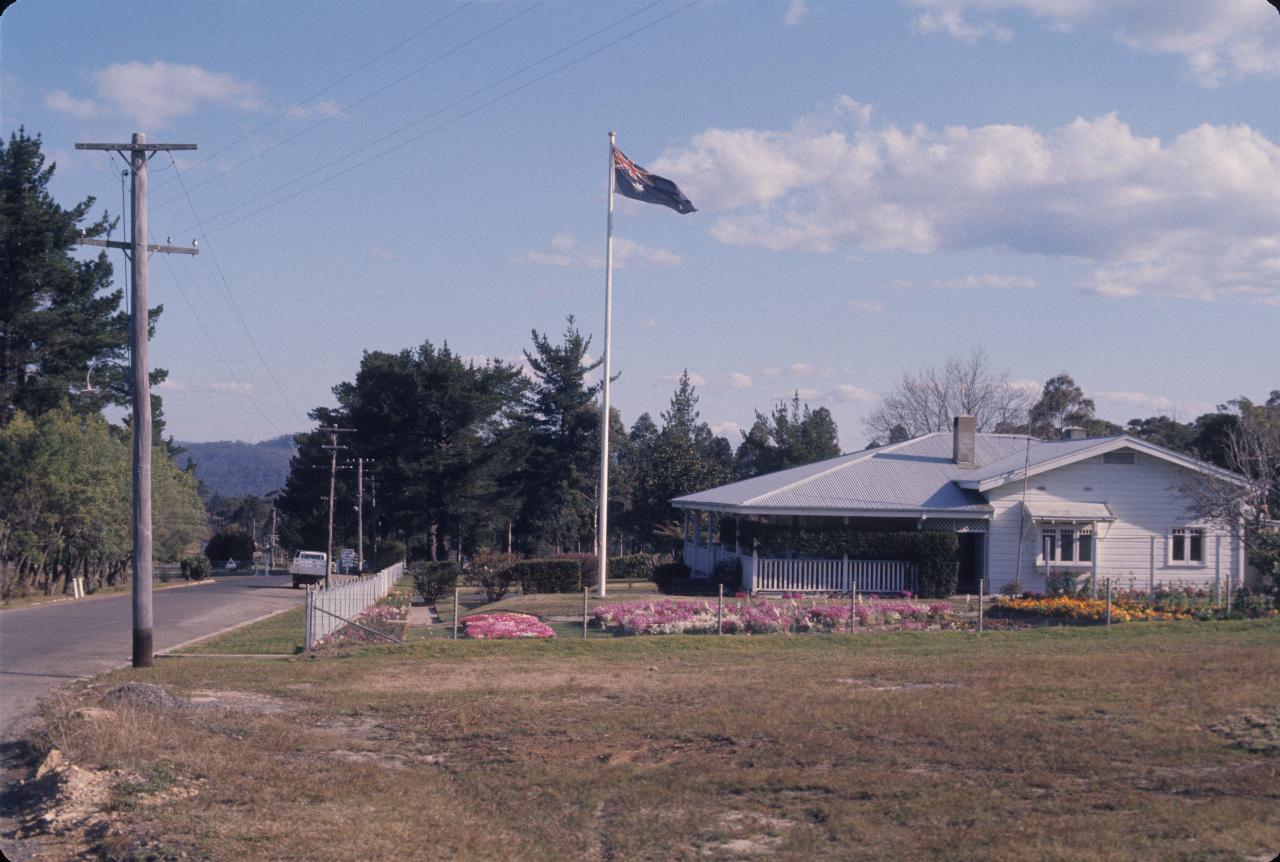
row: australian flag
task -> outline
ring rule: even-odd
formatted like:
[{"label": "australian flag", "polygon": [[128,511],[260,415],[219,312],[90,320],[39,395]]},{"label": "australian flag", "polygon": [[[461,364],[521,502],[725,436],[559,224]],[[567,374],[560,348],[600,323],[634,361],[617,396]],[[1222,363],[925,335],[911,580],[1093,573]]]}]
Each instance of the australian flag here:
[{"label": "australian flag", "polygon": [[674,182],[662,177],[654,175],[637,165],[615,147],[612,151],[615,176],[615,190],[625,196],[639,201],[664,205],[682,214],[696,212],[695,208]]}]

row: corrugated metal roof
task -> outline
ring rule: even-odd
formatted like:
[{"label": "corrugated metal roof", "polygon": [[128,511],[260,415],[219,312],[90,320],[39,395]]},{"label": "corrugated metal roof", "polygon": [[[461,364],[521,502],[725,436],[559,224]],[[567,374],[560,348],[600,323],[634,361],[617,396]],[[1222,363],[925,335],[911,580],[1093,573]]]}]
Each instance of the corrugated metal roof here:
[{"label": "corrugated metal roof", "polygon": [[1033,520],[1044,521],[1112,521],[1116,518],[1105,503],[1090,502],[1034,501],[1026,504],[1028,512]]},{"label": "corrugated metal roof", "polygon": [[[1029,456],[1029,464],[1033,468],[1043,463],[1074,454],[1103,444],[1122,439],[1124,435],[1088,438],[1077,440],[1031,441]],[[1002,476],[1019,474],[1028,462],[1025,437],[1017,437],[1021,444],[1014,452],[1000,459],[966,473],[958,478],[968,481],[984,481]]]},{"label": "corrugated metal roof", "polygon": [[1024,452],[1027,438],[1019,435],[977,434],[975,441],[975,458],[978,468],[961,468],[952,461],[952,433],[940,432],[883,448],[855,453],[734,483],[676,499],[676,506],[696,507],[701,505],[759,511],[780,510],[843,510],[870,511],[941,510],[963,512],[987,511],[989,507],[979,493],[956,486],[955,479],[968,478],[984,468]]}]

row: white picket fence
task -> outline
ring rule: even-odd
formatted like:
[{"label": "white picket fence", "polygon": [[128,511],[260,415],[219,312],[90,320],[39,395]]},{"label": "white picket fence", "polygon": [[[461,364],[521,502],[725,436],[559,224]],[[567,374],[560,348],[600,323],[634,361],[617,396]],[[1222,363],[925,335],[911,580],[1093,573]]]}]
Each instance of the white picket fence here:
[{"label": "white picket fence", "polygon": [[401,561],[375,574],[363,577],[329,589],[308,589],[305,602],[305,639],[307,651],[313,650],[319,640],[343,627],[346,621],[354,620],[358,615],[389,594],[395,583],[404,575],[404,565]]},{"label": "white picket fence", "polygon": [[744,588],[753,593],[764,592],[849,592],[852,583],[860,593],[884,593],[918,589],[917,567],[914,563],[898,561],[832,559],[794,559],[743,557]]}]

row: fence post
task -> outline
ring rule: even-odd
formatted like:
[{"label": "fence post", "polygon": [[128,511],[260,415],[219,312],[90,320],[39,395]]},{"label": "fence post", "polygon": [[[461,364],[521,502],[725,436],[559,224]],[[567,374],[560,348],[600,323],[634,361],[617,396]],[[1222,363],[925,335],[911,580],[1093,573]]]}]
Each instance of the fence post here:
[{"label": "fence post", "polygon": [[1110,626],[1112,621],[1111,618],[1112,593],[1111,584],[1111,579],[1109,576],[1106,580],[1106,625]]},{"label": "fence post", "polygon": [[459,589],[455,586],[453,605],[453,612],[452,639],[458,640],[459,612]]},{"label": "fence post", "polygon": [[851,580],[849,593],[850,599],[850,615],[848,628],[850,635],[854,632],[856,625],[856,615],[857,595],[856,586]]},{"label": "fence post", "polygon": [[583,592],[582,634],[584,639],[588,637],[588,613],[589,591],[589,587],[584,587]]},{"label": "fence post", "polygon": [[723,630],[722,620],[723,618],[723,608],[724,588],[724,584],[718,584],[718,591],[717,616],[717,635],[723,635]]},{"label": "fence post", "polygon": [[304,600],[304,644],[307,653],[310,653],[313,647],[312,628],[312,613],[313,599],[310,585],[307,585]]},{"label": "fence post", "polygon": [[978,604],[978,633],[984,632],[985,590],[985,579],[979,579]]}]

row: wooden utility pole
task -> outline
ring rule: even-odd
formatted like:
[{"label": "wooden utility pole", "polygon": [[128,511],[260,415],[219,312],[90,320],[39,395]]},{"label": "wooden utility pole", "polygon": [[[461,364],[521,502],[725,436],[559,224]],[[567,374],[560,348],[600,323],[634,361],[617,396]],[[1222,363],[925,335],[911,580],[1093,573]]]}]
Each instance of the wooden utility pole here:
[{"label": "wooden utility pole", "polygon": [[357,457],[357,511],[358,521],[357,576],[362,575],[364,570],[364,559],[363,546],[364,542],[363,525],[363,474],[364,458]]},{"label": "wooden utility pole", "polygon": [[322,447],[331,451],[331,471],[330,475],[327,552],[325,583],[326,590],[330,587],[330,574],[334,567],[333,552],[333,529],[335,494],[335,484],[337,465],[336,461],[337,451],[348,447],[337,445],[337,434],[355,430],[330,426],[319,429],[330,433],[330,445]]},{"label": "wooden utility pole", "polygon": [[147,163],[152,154],[159,151],[196,150],[197,144],[147,144],[144,133],[134,133],[131,143],[76,143],[77,150],[102,150],[118,152],[129,163],[132,180],[132,216],[131,239],[130,243],[82,238],[80,244],[125,249],[130,258],[133,287],[131,306],[131,333],[133,465],[132,476],[133,515],[132,662],[133,667],[151,667],[153,658],[152,568],[152,418],[150,396],[148,342],[149,318],[147,294],[147,265],[149,252],[196,254],[198,249],[147,244]]},{"label": "wooden utility pole", "polygon": [[277,536],[277,511],[273,503],[272,516],[272,521],[270,537],[270,543],[269,560],[267,566],[266,574],[270,575],[274,564]]}]

